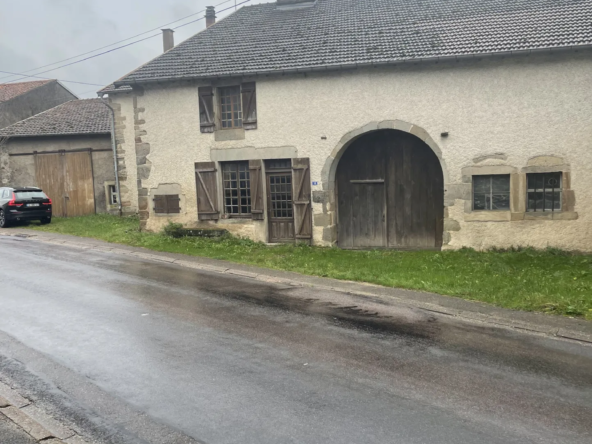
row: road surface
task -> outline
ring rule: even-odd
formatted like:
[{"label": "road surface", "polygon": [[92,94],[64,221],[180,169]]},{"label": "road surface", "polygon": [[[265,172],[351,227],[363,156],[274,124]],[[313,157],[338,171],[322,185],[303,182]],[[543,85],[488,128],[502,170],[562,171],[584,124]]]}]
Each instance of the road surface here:
[{"label": "road surface", "polygon": [[51,245],[12,237],[0,237],[0,370],[26,391],[100,442],[127,443],[170,443],[193,442],[212,444],[345,443],[438,443],[443,444],[592,443],[592,346],[444,319],[427,312],[402,310],[401,318],[385,318],[318,300],[340,296],[313,289],[270,284],[237,276],[215,274],[126,256]]}]

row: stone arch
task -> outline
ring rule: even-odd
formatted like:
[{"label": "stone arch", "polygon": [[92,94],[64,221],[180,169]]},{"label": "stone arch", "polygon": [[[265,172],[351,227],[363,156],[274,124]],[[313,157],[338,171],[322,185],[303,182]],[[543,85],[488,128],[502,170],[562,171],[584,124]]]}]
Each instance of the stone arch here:
[{"label": "stone arch", "polygon": [[349,146],[360,137],[371,132],[379,130],[390,129],[406,132],[417,137],[430,147],[439,160],[444,177],[444,186],[449,185],[449,176],[447,167],[440,148],[426,130],[416,125],[400,120],[385,120],[378,122],[373,122],[349,132],[345,134],[326,160],[322,172],[322,184],[324,190],[334,190],[336,172],[339,161]]},{"label": "stone arch", "polygon": [[[339,163],[348,148],[359,139],[369,134],[383,130],[394,130],[410,134],[424,143],[435,155],[441,168],[443,180],[444,191],[445,195],[450,182],[448,168],[442,156],[442,151],[438,145],[425,129],[413,124],[399,120],[386,120],[379,122],[371,122],[344,135],[328,157],[322,170],[321,176],[323,189],[326,197],[326,203],[323,207],[323,212],[327,213],[330,225],[325,225],[323,231],[323,241],[332,244],[337,243],[337,228],[338,220],[336,194],[336,177]],[[450,236],[445,230],[443,244],[447,245]],[[443,216],[445,220],[448,213],[446,209]]]}]

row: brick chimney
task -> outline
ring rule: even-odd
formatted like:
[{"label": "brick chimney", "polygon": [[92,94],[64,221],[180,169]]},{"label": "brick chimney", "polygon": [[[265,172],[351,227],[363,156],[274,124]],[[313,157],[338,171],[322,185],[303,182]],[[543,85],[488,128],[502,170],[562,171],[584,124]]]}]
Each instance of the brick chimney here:
[{"label": "brick chimney", "polygon": [[162,29],[163,37],[163,51],[166,52],[174,47],[174,30],[170,29]]},{"label": "brick chimney", "polygon": [[205,15],[206,21],[206,28],[208,28],[213,25],[216,21],[215,8],[214,6],[207,6]]}]

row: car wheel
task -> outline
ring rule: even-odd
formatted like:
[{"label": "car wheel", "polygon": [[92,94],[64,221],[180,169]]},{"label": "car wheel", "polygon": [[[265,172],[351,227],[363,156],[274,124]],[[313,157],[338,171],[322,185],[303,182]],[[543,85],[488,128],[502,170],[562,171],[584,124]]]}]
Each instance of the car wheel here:
[{"label": "car wheel", "polygon": [[51,223],[51,217],[46,217],[42,219],[41,218],[40,223],[43,225]]},{"label": "car wheel", "polygon": [[8,227],[8,222],[6,219],[6,218],[5,214],[3,210],[0,210],[0,228],[4,228]]}]

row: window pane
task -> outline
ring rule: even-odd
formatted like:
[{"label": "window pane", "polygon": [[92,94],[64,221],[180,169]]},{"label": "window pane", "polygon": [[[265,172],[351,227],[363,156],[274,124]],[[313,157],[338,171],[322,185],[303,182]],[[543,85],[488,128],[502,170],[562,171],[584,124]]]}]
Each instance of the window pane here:
[{"label": "window pane", "polygon": [[509,194],[494,194],[492,197],[492,210],[509,210],[510,208],[510,203]]},{"label": "window pane", "polygon": [[544,174],[529,174],[527,175],[528,181],[528,189],[533,189],[531,190],[540,189],[542,190],[544,183]]},{"label": "window pane", "polygon": [[510,189],[510,175],[491,175],[492,185],[492,193],[494,194],[509,193]]},{"label": "window pane", "polygon": [[473,197],[473,209],[476,210],[486,210],[487,208],[485,205],[485,194],[475,194]]},{"label": "window pane", "polygon": [[473,176],[473,185],[474,191],[475,193],[484,194],[489,194],[490,192],[491,180],[490,176]]},{"label": "window pane", "polygon": [[552,173],[550,174],[545,174],[544,177],[544,185],[546,189],[560,188],[561,173]]}]

